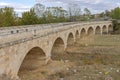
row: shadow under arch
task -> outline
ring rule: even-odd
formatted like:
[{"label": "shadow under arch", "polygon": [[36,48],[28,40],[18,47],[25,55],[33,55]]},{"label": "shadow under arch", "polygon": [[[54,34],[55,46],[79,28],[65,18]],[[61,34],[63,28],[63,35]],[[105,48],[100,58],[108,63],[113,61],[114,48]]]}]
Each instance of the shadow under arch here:
[{"label": "shadow under arch", "polygon": [[75,36],[76,40],[79,38],[79,31],[77,29],[76,32]]},{"label": "shadow under arch", "polygon": [[60,56],[64,55],[65,44],[64,43],[63,39],[60,37],[58,37],[54,42],[53,46],[52,47],[51,53],[52,57],[51,55],[52,60],[60,60],[62,58]]},{"label": "shadow under arch", "polygon": [[84,28],[83,27],[80,33],[80,38],[82,38],[86,36],[86,32]]},{"label": "shadow under arch", "polygon": [[87,31],[87,35],[90,36],[94,34],[94,29],[91,27],[89,27]]},{"label": "shadow under arch", "polygon": [[18,72],[18,76],[22,79],[24,75],[28,75],[30,73],[34,73],[31,71],[33,71],[39,68],[39,67],[44,65],[45,63],[45,52],[43,51],[44,50],[39,47],[33,47],[33,48],[29,50],[29,51],[26,55],[22,63],[21,64],[21,65]]},{"label": "shadow under arch", "polygon": [[113,31],[113,28],[111,24],[108,26],[108,32],[110,35]]},{"label": "shadow under arch", "polygon": [[102,28],[102,34],[107,34],[107,26],[105,24]]},{"label": "shadow under arch", "polygon": [[95,34],[100,35],[101,34],[101,30],[100,26],[97,26],[95,30]]},{"label": "shadow under arch", "polygon": [[67,46],[70,46],[74,44],[74,37],[72,32],[70,32],[67,39]]}]

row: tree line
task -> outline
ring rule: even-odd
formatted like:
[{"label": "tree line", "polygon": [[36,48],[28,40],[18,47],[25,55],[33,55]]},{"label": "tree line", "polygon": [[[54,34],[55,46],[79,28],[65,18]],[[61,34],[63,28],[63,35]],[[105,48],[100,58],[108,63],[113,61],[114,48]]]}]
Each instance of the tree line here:
[{"label": "tree line", "polygon": [[[87,8],[84,9],[84,11],[83,13],[79,7],[78,5],[76,8],[76,4],[74,7],[74,5],[70,7],[69,6],[68,10],[66,10],[61,7],[48,7],[44,10],[43,14],[40,15],[42,16],[38,16],[35,11],[37,9],[31,8],[29,11],[23,12],[21,17],[18,16],[14,10],[14,8],[8,7],[0,8],[0,27],[16,26],[23,25],[41,24],[51,23],[64,22],[82,21],[85,21],[94,19],[94,16],[97,14],[93,15],[92,15],[90,10]],[[102,18],[107,17],[115,19],[120,19],[120,8],[118,7],[110,11],[106,10],[105,12],[99,13],[99,16]],[[38,11],[40,12],[42,11]],[[41,13],[37,13],[39,14]]]},{"label": "tree line", "polygon": [[120,34],[120,8],[118,7],[116,8],[115,9],[111,11],[111,16],[114,20],[113,19],[113,23],[114,27],[113,25],[115,35],[116,34]]},{"label": "tree line", "polygon": [[[28,25],[39,24],[54,23],[62,22],[66,22],[77,21],[90,19],[85,17],[89,16],[91,14],[90,10],[86,8],[84,9],[85,15],[84,13],[84,17],[82,16],[81,9],[79,8],[73,7],[75,8],[71,7],[70,6],[69,10],[66,10],[61,7],[47,7],[43,14],[40,16],[37,15],[34,8],[31,8],[29,11],[23,12],[21,17],[18,16],[14,10],[15,9],[10,7],[6,7],[4,8],[0,8],[0,27],[16,26],[23,25]],[[38,14],[40,14],[39,12]]]}]

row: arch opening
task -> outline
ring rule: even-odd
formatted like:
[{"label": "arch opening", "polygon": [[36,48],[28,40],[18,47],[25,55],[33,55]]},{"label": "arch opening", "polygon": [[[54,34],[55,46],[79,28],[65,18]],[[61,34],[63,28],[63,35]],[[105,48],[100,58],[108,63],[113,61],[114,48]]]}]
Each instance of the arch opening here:
[{"label": "arch opening", "polygon": [[74,44],[74,38],[72,33],[69,33],[67,41],[67,46],[70,46]]},{"label": "arch opening", "polygon": [[22,79],[26,78],[26,76],[30,75],[28,74],[32,74],[35,72],[33,71],[44,65],[45,63],[45,55],[44,51],[40,48],[39,47],[35,47],[33,48],[28,52],[23,61],[20,67],[18,74],[18,76]]},{"label": "arch opening", "polygon": [[81,35],[80,33],[81,37],[80,35],[81,38],[85,37],[86,33],[84,27],[81,31]]},{"label": "arch opening", "polygon": [[53,55],[51,56],[52,60],[60,60],[62,58],[60,56],[64,55],[64,51],[65,47],[64,42],[62,39],[62,37],[61,39],[60,37],[56,39],[53,45],[51,53]]},{"label": "arch opening", "polygon": [[108,32],[110,35],[113,31],[113,29],[112,25],[109,25],[108,28]]},{"label": "arch opening", "polygon": [[88,30],[87,34],[88,33],[87,35],[90,36],[94,34],[94,31],[92,27],[89,27]]},{"label": "arch opening", "polygon": [[75,37],[76,35],[76,40],[79,39],[79,31],[77,29],[76,33]]},{"label": "arch opening", "polygon": [[107,28],[105,24],[102,29],[102,34],[107,34]]},{"label": "arch opening", "polygon": [[95,30],[95,34],[97,34],[97,35],[101,34],[101,30],[100,26],[97,26]]}]

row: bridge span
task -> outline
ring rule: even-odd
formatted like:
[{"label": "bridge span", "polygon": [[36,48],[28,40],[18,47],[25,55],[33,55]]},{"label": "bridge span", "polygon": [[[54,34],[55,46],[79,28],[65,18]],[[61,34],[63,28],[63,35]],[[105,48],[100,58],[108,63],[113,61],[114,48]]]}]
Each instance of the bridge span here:
[{"label": "bridge span", "polygon": [[[19,75],[19,72],[24,66],[21,65],[26,64],[26,61],[32,59],[40,58],[39,60],[43,61],[44,63],[49,61],[51,58],[55,58],[53,56],[58,53],[62,51],[65,51],[69,45],[72,45],[77,39],[78,38],[83,38],[84,36],[88,36],[101,35],[108,34],[113,31],[112,22],[110,21],[97,21],[93,22],[84,22],[58,23],[52,24],[36,25],[20,26],[16,27],[0,28],[0,75],[3,75],[10,76],[11,80],[14,79],[16,79],[15,80],[19,78],[18,73]],[[29,66],[33,64],[29,63],[30,64]]]}]

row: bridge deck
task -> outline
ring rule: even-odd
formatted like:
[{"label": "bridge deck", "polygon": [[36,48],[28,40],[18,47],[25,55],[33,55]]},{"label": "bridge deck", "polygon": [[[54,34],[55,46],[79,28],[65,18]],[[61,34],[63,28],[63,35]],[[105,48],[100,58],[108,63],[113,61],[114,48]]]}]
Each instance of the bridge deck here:
[{"label": "bridge deck", "polygon": [[[81,26],[89,25],[98,24],[103,24],[111,22],[110,23],[112,22],[110,21],[97,21],[93,22],[75,22],[59,23],[49,24],[33,25],[19,26],[0,28],[0,48],[1,48],[5,47],[10,46],[21,43],[35,39],[44,37],[55,33],[71,29],[71,28],[75,28],[76,25],[76,27]],[[9,38],[11,38],[14,40],[10,40],[4,41]],[[22,35],[22,37],[17,37],[21,35]],[[69,27],[67,26],[70,25]],[[17,39],[14,38],[16,37]],[[28,36],[25,36],[26,35]]]}]

